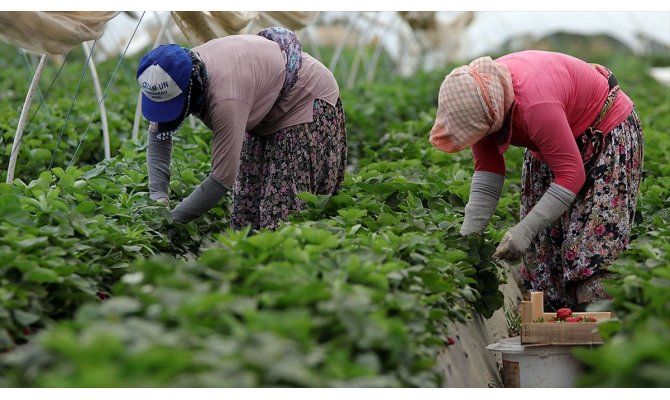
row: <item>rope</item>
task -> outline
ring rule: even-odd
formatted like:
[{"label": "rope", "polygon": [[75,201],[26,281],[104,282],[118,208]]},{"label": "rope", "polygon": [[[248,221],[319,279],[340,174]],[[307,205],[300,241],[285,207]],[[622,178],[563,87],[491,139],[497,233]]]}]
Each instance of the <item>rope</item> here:
[{"label": "rope", "polygon": [[94,41],[91,52],[87,58],[81,75],[70,106],[68,111],[62,128],[59,134],[56,145],[53,152],[47,169],[50,170],[52,167],[54,159],[60,144],[62,140],[63,135],[72,111],[84,77],[86,73],[87,68],[91,58],[93,49],[94,49],[97,42],[98,41]]},{"label": "rope", "polygon": [[117,72],[120,66],[137,31],[146,12],[143,12],[138,21],[138,23],[125,48],[117,64],[107,85],[104,90],[100,100],[97,105],[96,109],[91,117],[87,126],[81,138],[67,167],[71,166],[74,161],[79,150],[85,139],[87,133],[91,126],[92,122],[96,115],[106,95],[107,91]]},{"label": "rope", "polygon": [[26,124],[26,129],[28,128],[35,117],[39,111],[42,105],[45,101],[46,99],[49,95],[58,77],[62,71],[71,53],[71,52],[72,51],[68,52],[64,60],[48,88],[44,96],[40,102],[36,110],[31,117],[27,125]]}]

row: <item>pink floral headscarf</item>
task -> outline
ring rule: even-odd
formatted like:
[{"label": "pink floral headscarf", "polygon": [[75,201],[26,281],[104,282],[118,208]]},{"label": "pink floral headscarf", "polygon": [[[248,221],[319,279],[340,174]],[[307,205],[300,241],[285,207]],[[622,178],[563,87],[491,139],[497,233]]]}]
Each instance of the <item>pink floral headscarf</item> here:
[{"label": "pink floral headscarf", "polygon": [[505,116],[514,99],[514,95],[511,76],[506,66],[494,62],[489,56],[476,59],[467,65],[456,68],[446,76],[439,90],[438,108],[435,122],[430,134],[430,140],[433,146],[450,153],[461,151],[477,142],[488,134],[499,131],[502,126]]}]

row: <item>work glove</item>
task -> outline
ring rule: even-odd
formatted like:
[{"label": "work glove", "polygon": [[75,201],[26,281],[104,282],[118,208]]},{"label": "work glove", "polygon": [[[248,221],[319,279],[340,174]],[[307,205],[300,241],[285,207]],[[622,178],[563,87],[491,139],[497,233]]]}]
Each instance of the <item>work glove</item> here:
[{"label": "work glove", "polygon": [[526,216],[516,225],[505,233],[493,256],[494,259],[516,260],[527,250],[530,244],[539,231],[549,226],[565,212],[566,212],[576,197],[576,194],[558,184],[552,183],[548,189],[538,202]]},{"label": "work glove", "polygon": [[187,223],[199,217],[216,205],[228,190],[223,184],[213,177],[209,175],[190,195],[174,208],[172,215],[176,223]]},{"label": "work glove", "polygon": [[503,175],[485,171],[475,171],[472,178],[472,183],[470,191],[469,200],[465,208],[465,217],[460,231],[461,235],[467,235],[480,232],[484,230],[494,212],[500,197],[505,178]]},{"label": "work glove", "polygon": [[169,199],[165,197],[161,197],[161,198],[156,199],[156,202],[161,205],[166,207],[169,208]]}]

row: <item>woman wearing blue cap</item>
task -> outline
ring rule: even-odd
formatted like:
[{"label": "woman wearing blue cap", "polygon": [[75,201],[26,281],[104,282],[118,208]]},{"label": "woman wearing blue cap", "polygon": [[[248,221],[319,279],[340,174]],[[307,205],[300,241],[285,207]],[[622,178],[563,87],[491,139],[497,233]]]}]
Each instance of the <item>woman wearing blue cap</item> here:
[{"label": "woman wearing blue cap", "polygon": [[212,40],[192,49],[186,49],[174,44],[160,46],[147,53],[139,62],[137,78],[142,91],[142,107],[144,116],[150,121],[147,155],[150,197],[168,206],[172,137],[188,115],[194,115],[213,131],[212,148],[212,172],[190,195],[174,208],[172,213],[176,222],[186,223],[202,215],[216,204],[229,189],[233,192],[231,227],[238,229],[250,225],[255,229],[265,228],[273,229],[292,212],[303,207],[296,193],[303,191],[319,194],[333,194],[342,184],[346,163],[346,134],[344,114],[336,80],[328,69],[301,49],[300,42],[294,33],[285,28],[266,28],[257,35],[234,35]]}]

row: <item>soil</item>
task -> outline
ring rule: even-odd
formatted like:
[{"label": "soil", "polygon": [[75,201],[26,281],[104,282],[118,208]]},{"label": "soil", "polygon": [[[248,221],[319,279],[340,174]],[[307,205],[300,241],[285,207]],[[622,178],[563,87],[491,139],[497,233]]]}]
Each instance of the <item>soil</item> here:
[{"label": "soil", "polygon": [[[444,374],[444,387],[456,388],[502,387],[502,361],[500,353],[487,350],[486,346],[499,341],[503,338],[509,337],[507,320],[501,308],[491,318],[486,319],[479,315],[475,315],[466,323],[456,323],[448,327],[448,336],[454,339],[454,343],[441,352],[438,362]],[[516,310],[522,298],[521,278],[518,273],[518,266],[513,266],[507,283],[500,286],[505,298],[505,304],[509,309]]]}]

